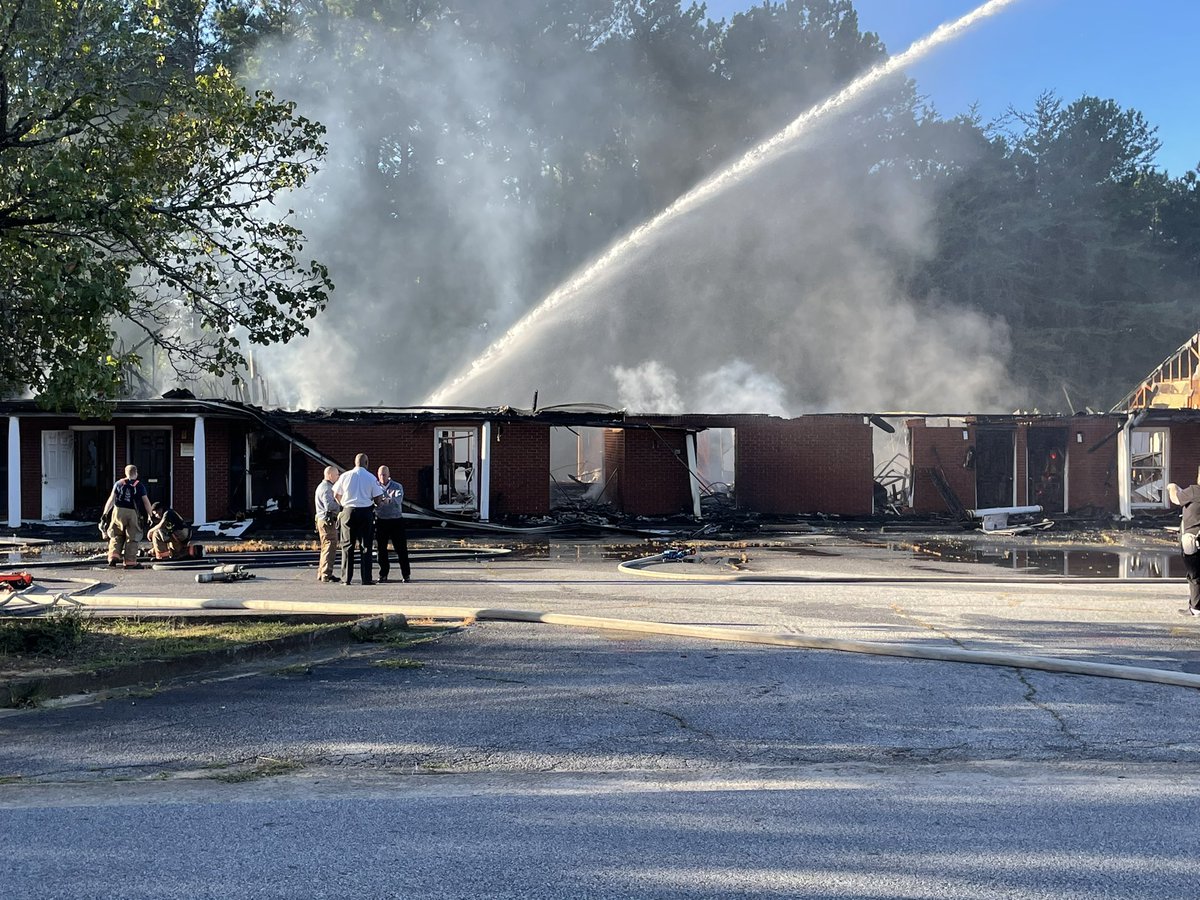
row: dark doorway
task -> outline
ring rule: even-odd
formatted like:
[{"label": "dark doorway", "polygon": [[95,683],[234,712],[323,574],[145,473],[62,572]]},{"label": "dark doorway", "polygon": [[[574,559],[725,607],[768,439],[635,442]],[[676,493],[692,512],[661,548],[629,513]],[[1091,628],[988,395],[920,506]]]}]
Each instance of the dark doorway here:
[{"label": "dark doorway", "polygon": [[248,451],[250,482],[249,508],[288,509],[290,505],[289,477],[290,443],[274,433],[253,431],[248,434]]},{"label": "dark doorway", "polygon": [[247,428],[237,425],[231,425],[229,433],[229,480],[228,507],[223,515],[234,516],[245,512],[248,508],[246,485]]},{"label": "dark doorway", "polygon": [[140,481],[144,484],[151,502],[161,502],[167,505],[171,505],[171,428],[130,428],[128,432],[129,438],[129,456],[131,463],[137,467]]},{"label": "dark doorway", "polygon": [[75,480],[74,493],[75,517],[87,521],[97,520],[116,479],[113,462],[114,454],[114,432],[110,429],[98,430],[78,430],[74,431],[75,461]]},{"label": "dark doorway", "polygon": [[1031,428],[1028,433],[1027,444],[1028,497],[1030,505],[1041,505],[1045,512],[1059,513],[1065,510],[1065,463],[1068,434],[1066,428]]},{"label": "dark doorway", "polygon": [[1013,431],[1009,429],[996,429],[978,428],[976,435],[975,461],[976,473],[976,508],[982,509],[1000,507],[1009,507],[1013,505],[1014,463],[1014,452]]}]

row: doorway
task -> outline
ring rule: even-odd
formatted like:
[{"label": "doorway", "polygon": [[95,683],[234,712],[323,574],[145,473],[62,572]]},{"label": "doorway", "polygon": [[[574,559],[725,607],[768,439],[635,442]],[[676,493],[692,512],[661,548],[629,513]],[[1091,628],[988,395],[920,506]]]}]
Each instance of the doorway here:
[{"label": "doorway", "polygon": [[114,467],[114,432],[112,428],[99,429],[74,429],[74,508],[77,517],[85,521],[98,520],[115,480]]},{"label": "doorway", "polygon": [[976,444],[974,458],[976,473],[976,509],[982,509],[1014,506],[1014,477],[1015,459],[1014,430],[1005,428],[979,428],[976,433]]},{"label": "doorway", "polygon": [[593,509],[604,501],[604,429],[596,427],[566,426],[551,426],[550,431],[550,507],[552,511],[579,511]]},{"label": "doorway", "polygon": [[473,512],[478,511],[478,474],[479,428],[440,428],[435,430],[434,508],[440,511]]},{"label": "doorway", "polygon": [[1030,428],[1027,434],[1028,503],[1039,506],[1047,513],[1062,513],[1065,509],[1065,499],[1067,430],[1063,428]]},{"label": "doorway", "polygon": [[151,503],[160,502],[170,507],[172,501],[172,473],[171,462],[172,428],[165,428],[136,426],[128,429],[129,460],[138,470],[139,479],[145,486]]},{"label": "doorway", "polygon": [[75,474],[74,455],[74,433],[69,430],[47,430],[42,432],[42,518],[48,520],[61,518],[63,514],[72,510],[75,504],[74,495]]}]

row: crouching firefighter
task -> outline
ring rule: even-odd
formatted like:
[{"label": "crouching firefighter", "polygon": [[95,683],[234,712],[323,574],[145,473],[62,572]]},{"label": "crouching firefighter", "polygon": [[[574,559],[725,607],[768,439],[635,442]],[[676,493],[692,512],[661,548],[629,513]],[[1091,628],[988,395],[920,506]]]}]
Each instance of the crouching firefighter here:
[{"label": "crouching firefighter", "polygon": [[188,543],[191,535],[191,530],[187,523],[173,508],[169,508],[160,502],[154,502],[151,508],[148,537],[152,545],[154,557],[158,559],[174,559],[186,556]]},{"label": "crouching firefighter", "polygon": [[151,508],[145,486],[139,481],[137,467],[129,464],[125,469],[125,476],[114,484],[102,513],[102,526],[107,520],[108,550],[108,566],[115,567],[123,564],[125,568],[142,568],[137,559],[138,542],[142,534],[141,518],[144,513],[148,518]]},{"label": "crouching firefighter", "polygon": [[337,466],[327,466],[324,471],[324,478],[315,491],[315,526],[319,540],[320,556],[317,577],[320,582],[337,582],[341,580],[332,572],[339,536],[338,515],[341,511],[341,507],[333,493],[333,486],[341,474]]}]

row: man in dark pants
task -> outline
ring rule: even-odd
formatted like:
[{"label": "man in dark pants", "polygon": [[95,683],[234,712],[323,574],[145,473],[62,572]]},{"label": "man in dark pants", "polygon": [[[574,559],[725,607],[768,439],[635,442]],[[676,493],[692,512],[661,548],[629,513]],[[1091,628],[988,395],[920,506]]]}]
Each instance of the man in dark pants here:
[{"label": "man in dark pants", "polygon": [[372,544],[375,506],[383,496],[383,488],[367,468],[369,461],[366,454],[360,453],[355,457],[355,467],[343,473],[334,484],[333,494],[342,509],[338,516],[342,557],[342,583],[350,585],[354,566],[354,549],[357,544],[361,555],[360,566],[362,584],[367,585],[375,584],[372,577]]},{"label": "man in dark pants", "polygon": [[410,582],[410,568],[404,522],[402,516],[402,506],[404,494],[403,486],[392,480],[388,466],[380,466],[377,473],[379,483],[383,490],[383,496],[376,509],[376,517],[375,526],[379,566],[380,582],[387,583],[390,566],[388,547],[389,541],[395,549],[399,560],[401,574],[404,582]]},{"label": "man in dark pants", "polygon": [[1181,533],[1181,546],[1189,589],[1189,605],[1187,609],[1179,610],[1181,614],[1200,617],[1200,484],[1194,484],[1186,488],[1180,488],[1175,482],[1167,485],[1168,498],[1172,504],[1182,507]]}]

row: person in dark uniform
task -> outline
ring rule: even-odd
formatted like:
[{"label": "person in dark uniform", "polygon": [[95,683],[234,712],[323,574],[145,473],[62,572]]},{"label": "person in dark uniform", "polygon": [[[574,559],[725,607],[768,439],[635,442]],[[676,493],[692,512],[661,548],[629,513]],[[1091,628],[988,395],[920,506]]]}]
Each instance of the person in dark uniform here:
[{"label": "person in dark uniform", "polygon": [[1180,530],[1181,546],[1189,589],[1189,608],[1179,610],[1181,614],[1200,617],[1200,484],[1194,484],[1186,488],[1180,488],[1175,482],[1167,485],[1168,498],[1172,504],[1182,507],[1181,532]]}]

